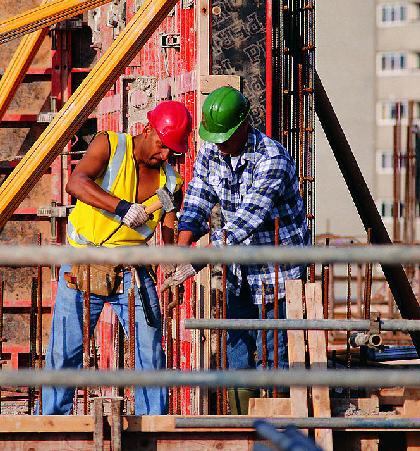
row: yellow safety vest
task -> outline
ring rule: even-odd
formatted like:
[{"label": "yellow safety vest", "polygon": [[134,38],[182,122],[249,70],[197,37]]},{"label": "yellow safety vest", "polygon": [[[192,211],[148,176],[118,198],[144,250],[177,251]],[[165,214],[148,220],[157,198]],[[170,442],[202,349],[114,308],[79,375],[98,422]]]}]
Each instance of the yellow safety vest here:
[{"label": "yellow safety vest", "polygon": [[[141,245],[151,238],[164,213],[162,208],[153,213],[150,220],[145,224],[136,229],[129,228],[124,224],[119,228],[121,222],[119,216],[91,206],[78,200],[75,207],[68,218],[67,237],[69,244],[75,247],[97,246],[102,245],[108,247]],[[105,172],[95,181],[101,188],[119,198],[134,203],[136,202],[136,198],[138,179],[136,165],[133,153],[133,137],[128,134],[107,131],[111,151],[108,166]],[[181,176],[173,168],[170,164],[164,163],[160,169],[159,188],[165,187],[173,194],[180,189],[183,183]],[[146,206],[158,201],[156,194],[142,203]]]}]

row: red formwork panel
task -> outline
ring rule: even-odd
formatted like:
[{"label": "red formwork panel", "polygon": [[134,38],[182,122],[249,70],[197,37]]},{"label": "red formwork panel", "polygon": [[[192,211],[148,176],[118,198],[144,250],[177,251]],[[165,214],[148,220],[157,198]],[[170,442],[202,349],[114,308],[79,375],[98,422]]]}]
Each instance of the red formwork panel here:
[{"label": "red formwork panel", "polygon": [[[150,77],[155,84],[153,103],[168,99],[182,101],[192,114],[194,130],[197,124],[196,109],[197,94],[196,89],[197,72],[196,17],[195,3],[183,1],[176,6],[126,69],[124,73],[102,100],[97,109],[97,118],[98,130],[124,131],[135,135],[141,131],[144,121],[129,120],[130,105],[129,101],[142,103],[144,93],[133,90],[128,99],[126,90],[130,89],[127,81]],[[111,308],[107,305],[104,310],[97,328],[96,336],[100,355],[99,368],[112,368],[115,364],[114,346],[110,346],[114,338],[115,317],[111,312]],[[174,163],[184,180],[184,190],[191,178],[195,152],[195,143],[194,134],[191,134],[188,155],[175,158]],[[174,355],[174,361],[179,363],[181,369],[191,370],[191,333],[180,327],[180,356]],[[100,20],[101,46],[100,53],[104,52],[112,43],[115,30],[107,25],[107,14],[109,10],[109,5],[101,7]],[[184,319],[192,317],[191,304],[191,282],[186,284],[180,309],[181,325]],[[180,414],[191,414],[190,390],[184,387],[180,394]],[[167,48],[160,46],[164,39],[172,40],[173,36],[179,36],[180,48]],[[135,11],[135,0],[126,0],[126,19],[128,23]],[[158,272],[158,285],[163,280]],[[159,243],[160,237],[159,230],[156,235]]]}]

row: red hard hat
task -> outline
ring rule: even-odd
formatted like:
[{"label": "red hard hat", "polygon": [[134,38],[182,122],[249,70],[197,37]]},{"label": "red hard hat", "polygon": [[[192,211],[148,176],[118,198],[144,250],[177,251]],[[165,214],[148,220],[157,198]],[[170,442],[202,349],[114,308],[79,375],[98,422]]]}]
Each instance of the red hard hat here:
[{"label": "red hard hat", "polygon": [[163,144],[164,144],[170,149],[178,153],[186,153],[188,149],[188,136],[192,129],[192,119],[191,115],[184,105],[180,102],[167,100],[160,103],[152,110],[147,113],[147,117],[150,124],[156,131]]}]

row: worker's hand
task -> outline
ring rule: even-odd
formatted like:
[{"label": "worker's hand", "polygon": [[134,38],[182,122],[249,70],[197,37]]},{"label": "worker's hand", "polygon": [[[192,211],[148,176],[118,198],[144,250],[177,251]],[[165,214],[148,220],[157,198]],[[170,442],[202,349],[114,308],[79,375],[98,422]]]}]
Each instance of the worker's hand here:
[{"label": "worker's hand", "polygon": [[171,264],[167,263],[165,264],[160,264],[160,270],[163,275],[165,278],[165,279],[172,275],[176,270],[176,266],[175,264]]},{"label": "worker's hand", "polygon": [[136,228],[146,223],[149,219],[149,215],[147,214],[143,205],[136,203],[131,203],[124,200],[121,200],[117,206],[115,212],[121,218],[121,222],[131,228]]},{"label": "worker's hand", "polygon": [[177,286],[181,284],[189,278],[196,274],[195,270],[191,264],[184,264],[180,265],[177,265],[175,272],[164,281],[161,287],[161,292],[165,291],[168,288]]}]

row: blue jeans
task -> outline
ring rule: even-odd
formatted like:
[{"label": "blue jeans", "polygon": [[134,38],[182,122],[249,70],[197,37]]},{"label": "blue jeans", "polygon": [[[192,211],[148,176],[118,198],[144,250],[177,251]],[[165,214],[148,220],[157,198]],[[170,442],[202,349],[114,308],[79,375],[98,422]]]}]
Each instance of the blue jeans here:
[{"label": "blue jeans", "polygon": [[[57,295],[52,322],[50,339],[46,357],[46,369],[82,368],[83,350],[83,292],[67,287],[63,274],[70,271],[69,265],[62,265],[60,272]],[[158,297],[154,283],[144,267],[140,267],[139,272],[140,279],[148,298],[144,301],[149,303],[153,318],[152,327],[146,324],[145,318],[138,290],[135,290],[136,346],[135,366],[137,370],[152,370],[165,369],[165,355],[162,348],[161,315]],[[118,316],[126,334],[128,330],[128,290],[131,285],[131,271],[124,271],[124,293],[107,297],[92,295],[90,299],[91,310],[90,314],[91,318],[90,331],[93,332],[105,302],[110,303],[113,309]],[[135,415],[159,415],[167,413],[167,388],[151,387],[135,387]],[[43,415],[69,414],[72,408],[75,389],[63,387],[42,387]]]},{"label": "blue jeans", "polygon": [[[227,336],[227,355],[228,367],[232,369],[243,369],[262,368],[262,331],[250,330],[229,330]],[[227,318],[232,319],[255,319],[262,318],[262,314],[261,305],[254,305],[248,283],[244,276],[239,296],[228,290],[227,295]],[[278,330],[278,367],[281,369],[288,368],[287,333],[283,330]],[[267,368],[273,368],[274,364],[274,330],[267,330]],[[284,299],[279,299],[279,307],[278,318],[282,319],[286,318],[286,305]],[[274,319],[274,303],[266,303],[266,319]],[[257,352],[257,358],[254,357]]]}]

